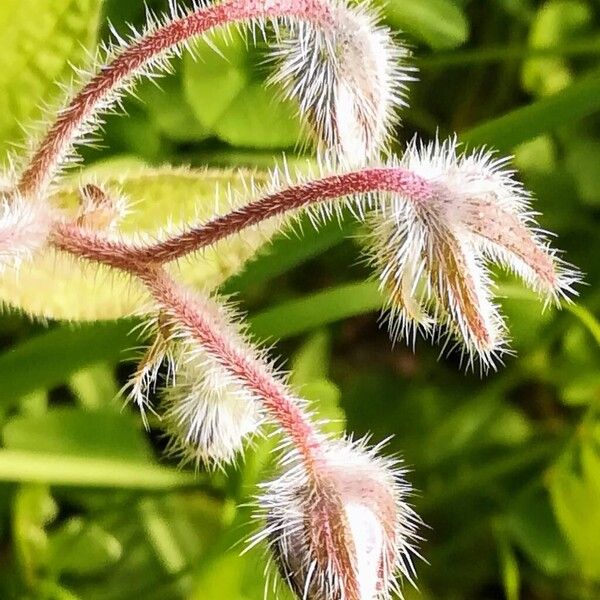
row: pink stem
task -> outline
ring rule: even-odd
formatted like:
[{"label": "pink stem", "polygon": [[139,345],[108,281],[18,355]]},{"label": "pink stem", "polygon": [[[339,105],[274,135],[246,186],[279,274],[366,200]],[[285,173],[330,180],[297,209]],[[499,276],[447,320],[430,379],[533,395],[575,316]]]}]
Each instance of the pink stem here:
[{"label": "pink stem", "polygon": [[47,187],[81,131],[97,111],[115,91],[134,77],[150,63],[181,44],[210,30],[227,24],[248,23],[274,18],[284,18],[309,22],[322,27],[330,26],[331,6],[327,0],[227,0],[222,3],[199,9],[156,30],[126,49],[92,78],[61,112],[59,117],[46,134],[20,178],[16,188],[21,194],[35,196]]},{"label": "pink stem", "polygon": [[265,409],[289,437],[309,469],[320,457],[320,439],[312,424],[294,399],[290,395],[285,385],[277,380],[265,369],[260,361],[251,359],[228,339],[227,333],[220,331],[218,327],[204,312],[192,295],[188,294],[185,289],[174,281],[162,268],[143,268],[135,273],[145,284],[162,308],[172,315],[204,349],[216,357],[223,367],[244,383],[255,394],[260,398]]},{"label": "pink stem", "polygon": [[182,257],[241,231],[245,228],[262,222],[270,218],[315,204],[347,196],[383,192],[401,194],[418,202],[423,202],[430,198],[432,192],[430,183],[407,170],[399,167],[370,168],[339,175],[332,176],[291,187],[268,195],[227,214],[216,218],[201,226],[186,231],[180,235],[150,246],[140,247],[106,239],[99,234],[82,229],[72,224],[60,224],[55,227],[52,238],[54,245],[59,249],[118,268],[127,270],[132,266],[144,264],[163,264]]}]

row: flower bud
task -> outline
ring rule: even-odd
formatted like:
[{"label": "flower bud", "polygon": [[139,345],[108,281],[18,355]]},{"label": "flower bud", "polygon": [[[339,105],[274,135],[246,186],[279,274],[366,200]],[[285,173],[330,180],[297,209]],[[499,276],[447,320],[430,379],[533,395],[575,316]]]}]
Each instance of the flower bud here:
[{"label": "flower bud", "polygon": [[548,300],[557,300],[573,292],[572,285],[581,278],[578,272],[560,260],[535,222],[529,207],[530,195],[514,177],[514,172],[507,168],[507,161],[482,150],[469,154],[459,154],[455,137],[443,143],[418,144],[416,140],[411,143],[400,165],[423,180],[428,192],[418,198],[399,193],[384,199],[371,219],[368,252],[390,306],[389,325],[392,337],[413,338],[418,328],[435,337],[442,331],[459,342],[470,365],[478,357],[483,368],[493,366],[495,357],[505,351],[507,336],[503,318],[492,299],[492,282],[487,266],[493,261],[519,276],[534,290]]},{"label": "flower bud", "polygon": [[187,462],[206,466],[219,465],[231,463],[242,449],[245,439],[259,428],[260,412],[254,397],[207,353],[198,348],[181,350],[176,362],[175,384],[164,389],[162,410],[165,429],[169,437],[168,452]]},{"label": "flower bud", "polygon": [[299,463],[267,486],[260,503],[268,527],[255,538],[267,540],[282,577],[301,600],[372,600],[387,598],[397,589],[396,574],[401,573],[411,579],[414,575],[412,557],[417,554],[414,546],[419,519],[405,501],[410,489],[404,478],[404,471],[388,460],[378,457],[375,450],[367,450],[364,444],[343,441],[324,444],[324,455],[310,471]]},{"label": "flower bud", "polygon": [[378,24],[378,16],[366,2],[351,7],[346,0],[334,0],[331,4],[331,24],[327,27],[319,28],[307,23],[292,24],[289,37],[283,40],[272,55],[279,63],[271,82],[283,87],[285,96],[297,102],[302,116],[307,122],[319,146],[344,163],[357,166],[378,155],[386,144],[396,116],[396,110],[404,105],[405,82],[412,80],[410,70],[400,63],[409,53],[394,42],[388,29]]}]

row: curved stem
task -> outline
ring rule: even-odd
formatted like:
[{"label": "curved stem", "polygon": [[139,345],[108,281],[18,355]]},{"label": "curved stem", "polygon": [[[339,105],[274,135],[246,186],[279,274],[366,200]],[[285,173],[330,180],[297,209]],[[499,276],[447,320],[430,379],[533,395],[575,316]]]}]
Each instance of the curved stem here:
[{"label": "curved stem", "polygon": [[243,350],[235,346],[229,339],[226,332],[220,330],[218,324],[207,316],[210,311],[203,310],[202,299],[189,293],[177,283],[161,268],[143,268],[134,273],[144,283],[161,307],[175,318],[203,348],[217,358],[223,367],[243,382],[256,395],[261,399],[264,408],[292,441],[308,468],[320,458],[321,439],[310,421],[284,384],[276,379],[264,366],[260,360],[249,358]]},{"label": "curved stem", "polygon": [[227,0],[219,4],[198,9],[155,30],[124,50],[109,64],[103,67],[64,108],[39,145],[21,176],[16,190],[23,195],[36,196],[48,186],[63,160],[95,114],[113,100],[114,93],[168,53],[187,41],[220,26],[244,23],[250,24],[274,18],[283,18],[309,22],[322,27],[330,26],[331,6],[326,0]]},{"label": "curved stem", "polygon": [[193,228],[165,241],[147,246],[136,246],[104,238],[100,234],[85,230],[71,224],[60,224],[55,227],[52,236],[52,242],[59,249],[118,268],[126,270],[135,265],[164,264],[192,253],[252,226],[274,217],[306,207],[348,196],[387,192],[402,194],[416,201],[427,201],[432,194],[431,183],[404,168],[396,167],[382,168],[369,168],[344,174],[335,175],[290,187],[273,193],[222,216],[216,218],[201,226]]}]

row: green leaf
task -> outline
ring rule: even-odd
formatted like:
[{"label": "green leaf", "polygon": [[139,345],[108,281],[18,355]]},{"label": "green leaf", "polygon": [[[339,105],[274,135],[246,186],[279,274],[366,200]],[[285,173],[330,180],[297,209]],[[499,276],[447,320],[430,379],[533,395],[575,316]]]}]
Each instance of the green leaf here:
[{"label": "green leaf", "polygon": [[89,411],[72,408],[55,408],[43,415],[16,417],[7,422],[3,430],[3,445],[10,450],[39,452],[66,456],[134,460],[142,463],[150,459],[151,453],[147,440],[139,428],[138,420],[131,414],[105,410]]},{"label": "green leaf", "polygon": [[81,405],[86,408],[91,409],[97,409],[109,406],[116,400],[119,391],[113,371],[112,365],[101,363],[91,366],[75,373],[69,378],[69,384]]},{"label": "green leaf", "polygon": [[157,466],[139,461],[128,461],[121,459],[106,459],[64,455],[26,451],[9,450],[1,449],[0,454],[0,481],[39,483],[63,486],[158,490],[194,486],[199,482],[194,475],[177,470]]},{"label": "green leaf", "polygon": [[[117,321],[119,322],[85,324],[75,327],[64,326],[32,338],[6,352],[0,356],[0,381],[2,381],[2,404],[12,403],[28,393],[52,388],[66,382],[72,374],[86,367],[101,362],[113,363],[132,356],[131,351],[127,354],[123,351],[135,345],[135,338],[129,335],[134,325],[133,321]],[[35,364],[35,369],[30,368]]]},{"label": "green leaf", "polygon": [[339,389],[328,377],[330,358],[330,340],[326,332],[321,331],[314,334],[300,348],[294,357],[292,363],[292,373],[290,382],[304,398],[313,402],[313,409],[318,420],[323,423],[322,428],[325,432],[339,434],[344,431],[346,421],[344,412],[340,405],[341,393]]},{"label": "green leaf", "polygon": [[87,522],[80,517],[74,517],[69,519],[48,536],[48,562],[52,569],[56,573],[79,576],[87,576],[96,574],[117,562],[121,557],[123,549],[118,539],[106,531],[96,523]]},{"label": "green leaf", "polygon": [[21,143],[25,140],[21,125],[31,125],[43,116],[42,103],[54,105],[61,96],[56,81],[66,82],[73,73],[71,64],[81,67],[87,64],[86,50],[93,50],[102,0],[3,0],[0,4],[0,38],[3,42],[0,57],[0,155],[9,149],[11,144]]},{"label": "green leaf", "polygon": [[301,224],[302,235],[298,237],[286,235],[282,235],[275,238],[265,254],[250,262],[243,271],[226,282],[224,293],[231,293],[239,291],[244,292],[292,269],[325,252],[356,231],[358,225],[353,221],[345,220],[340,224],[334,220],[325,224],[317,230],[306,219],[302,219]]},{"label": "green leaf", "polygon": [[293,146],[299,139],[300,127],[295,108],[290,102],[281,100],[274,89],[265,87],[265,74],[258,66],[262,59],[257,50],[249,50],[239,34],[231,37],[227,34],[213,36],[210,45],[201,41],[196,46],[195,57],[188,55],[184,58],[184,84],[185,96],[200,124],[224,141],[236,146],[247,146],[257,148],[283,148]]},{"label": "green leaf", "polygon": [[22,578],[29,588],[36,585],[46,562],[48,541],[44,526],[55,518],[58,512],[58,507],[46,487],[39,485],[27,485],[19,488],[15,495],[13,503],[12,531],[14,540],[17,560]]},{"label": "green leaf", "polygon": [[462,10],[451,0],[404,0],[393,2],[381,2],[390,24],[399,29],[406,32],[416,39],[424,42],[434,49],[454,48],[462,44],[467,40],[469,33],[469,24]]},{"label": "green leaf", "polygon": [[600,70],[595,70],[590,74],[578,80],[570,86],[559,92],[529,105],[510,112],[498,118],[489,121],[472,129],[461,136],[462,140],[473,145],[488,144],[502,151],[509,151],[516,145],[545,133],[553,131],[559,127],[587,116],[600,110]]},{"label": "green leaf", "polygon": [[[586,3],[576,0],[551,0],[541,6],[532,25],[530,36],[530,45],[536,48],[555,47],[572,37],[580,36],[582,30],[590,21],[592,17],[591,9]],[[546,95],[558,92],[571,83],[572,74],[568,64],[562,57],[541,57],[528,60],[523,66],[522,79],[524,88],[530,92],[540,95]]]},{"label": "green leaf", "polygon": [[[81,321],[119,318],[145,309],[150,299],[142,284],[105,267],[91,267],[89,262],[77,260],[70,256],[48,252],[18,271],[5,271],[0,279],[0,299],[33,315],[56,319],[65,319]],[[194,171],[167,168],[151,169],[131,169],[127,172],[113,171],[111,177],[106,177],[107,168],[104,164],[103,168],[105,188],[115,194],[122,193],[129,199],[132,211],[122,222],[120,229],[124,236],[137,239],[142,236],[150,240],[165,236],[164,230],[170,222],[176,227],[204,221],[229,209],[227,202],[220,202],[218,211],[214,210],[217,200],[230,186],[233,191],[243,191],[243,181],[250,175],[245,172],[220,170]],[[181,261],[171,269],[185,281],[209,290],[218,286],[235,273],[266,243],[277,228],[276,224],[267,225],[257,229],[249,229],[240,235],[233,236],[207,249],[190,260]],[[62,192],[57,199],[67,208],[73,209],[78,202],[74,187]],[[88,176],[93,182],[98,177],[93,170]],[[260,182],[265,175],[255,174],[255,179]]]},{"label": "green leaf", "polygon": [[377,282],[361,282],[344,285],[287,302],[269,309],[260,314],[250,318],[251,328],[258,337],[272,337],[281,338],[294,336],[330,323],[361,314],[374,311],[382,307],[383,300],[379,292]]},{"label": "green leaf", "polygon": [[519,600],[520,596],[521,576],[518,561],[513,548],[503,532],[498,532],[496,536],[503,584],[506,600]]},{"label": "green leaf", "polygon": [[581,474],[576,474],[566,460],[560,463],[551,474],[549,488],[552,500],[552,506],[558,522],[577,558],[579,567],[583,575],[587,578],[600,581],[600,517],[600,457],[594,441],[590,440],[582,443],[582,467]]},{"label": "green leaf", "polygon": [[565,575],[573,569],[573,557],[553,515],[548,495],[540,485],[528,490],[519,496],[503,522],[507,533],[515,545],[535,564],[548,575],[555,576]]}]

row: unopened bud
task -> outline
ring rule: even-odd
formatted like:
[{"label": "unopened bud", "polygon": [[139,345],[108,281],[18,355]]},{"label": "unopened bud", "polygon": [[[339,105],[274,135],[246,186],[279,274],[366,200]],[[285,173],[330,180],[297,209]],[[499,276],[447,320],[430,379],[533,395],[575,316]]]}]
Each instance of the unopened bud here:
[{"label": "unopened bud", "polygon": [[300,111],[321,148],[342,162],[357,166],[378,155],[385,146],[398,109],[405,105],[404,96],[406,82],[412,80],[409,69],[400,64],[409,53],[394,41],[389,30],[378,23],[378,14],[366,3],[352,6],[345,0],[334,0],[331,4],[331,23],[326,27],[319,28],[308,24],[295,24],[290,34],[272,54],[279,64],[271,82],[285,89],[285,95],[298,103]]},{"label": "unopened bud", "polygon": [[372,600],[389,598],[398,585],[396,575],[403,574],[410,579],[415,576],[411,559],[416,553],[414,546],[419,519],[405,501],[410,489],[404,478],[404,472],[392,463],[377,456],[375,450],[367,450],[363,444],[336,442],[325,446],[325,456],[310,473],[303,465],[298,464],[268,486],[260,503],[268,526],[256,538],[267,540],[282,576],[298,597],[303,600]]}]

